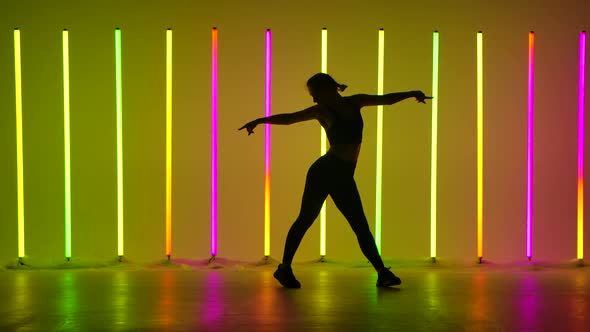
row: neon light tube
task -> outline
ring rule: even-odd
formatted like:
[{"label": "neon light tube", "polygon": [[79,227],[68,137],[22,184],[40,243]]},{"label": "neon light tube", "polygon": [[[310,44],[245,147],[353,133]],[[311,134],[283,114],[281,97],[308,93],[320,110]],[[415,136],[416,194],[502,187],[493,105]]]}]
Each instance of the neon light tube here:
[{"label": "neon light tube", "polygon": [[[321,209],[320,218],[320,256],[326,256],[326,205],[325,201]],[[321,35],[321,73],[327,73],[327,29],[323,27]],[[321,131],[321,155],[324,155],[327,151],[327,137],[324,129],[322,126]]]},{"label": "neon light tube", "polygon": [[168,29],[166,32],[166,254],[170,259],[172,252],[172,30]]},{"label": "neon light tube", "polygon": [[432,106],[431,153],[431,210],[430,214],[431,220],[430,224],[431,228],[430,234],[431,254],[433,261],[436,257],[437,223],[437,147],[438,125],[438,82],[439,48],[439,31],[433,31],[433,47],[432,86],[432,93],[433,99],[431,100]]},{"label": "neon light tube", "polygon": [[213,258],[217,255],[218,247],[217,239],[218,223],[218,30],[214,27],[212,30],[212,104],[211,153],[211,236],[211,254]]},{"label": "neon light tube", "polygon": [[[265,204],[264,213],[265,217],[264,232],[264,254],[266,257],[270,256],[270,161],[271,133],[269,124],[265,124]],[[271,101],[272,57],[272,33],[270,29],[266,29],[265,69],[265,116],[267,117],[271,115]]]},{"label": "neon light tube", "polygon": [[483,256],[483,35],[481,31],[477,33],[477,245],[478,257],[481,263]]},{"label": "neon light tube", "polygon": [[71,174],[70,151],[70,118],[69,73],[69,45],[68,30],[64,29],[62,33],[63,49],[63,73],[64,95],[64,136],[65,176],[65,257],[69,260],[71,257]]},{"label": "neon light tube", "polygon": [[[377,108],[377,123],[376,170],[376,198],[375,231],[375,240],[378,251],[381,252],[381,241],[382,203],[382,161],[383,139],[383,106],[379,105]],[[384,76],[384,30],[380,29],[378,33],[378,95],[383,95]]]},{"label": "neon light tube", "polygon": [[15,83],[16,105],[16,123],[17,157],[17,189],[18,211],[18,254],[21,259],[25,256],[24,209],[24,183],[23,160],[23,139],[22,116],[22,78],[21,55],[21,51],[20,30],[15,28],[14,33],[15,70]]},{"label": "neon light tube", "polygon": [[585,71],[586,49],[586,32],[582,31],[580,34],[579,59],[578,111],[578,176],[577,187],[578,191],[577,212],[577,257],[579,260],[583,260],[584,250],[584,235],[583,202],[584,180],[584,148],[585,128],[584,124],[585,120]]},{"label": "neon light tube", "polygon": [[534,44],[534,32],[529,32],[529,45],[528,84],[528,115],[527,158],[527,214],[526,237],[526,254],[529,261],[532,257],[532,234],[533,212],[533,160],[534,122]]},{"label": "neon light tube", "polygon": [[115,31],[115,47],[116,69],[116,106],[117,128],[117,172],[118,204],[118,253],[119,257],[122,257],[124,253],[124,244],[123,209],[123,156],[122,113],[122,72],[121,49],[121,31],[118,27]]}]

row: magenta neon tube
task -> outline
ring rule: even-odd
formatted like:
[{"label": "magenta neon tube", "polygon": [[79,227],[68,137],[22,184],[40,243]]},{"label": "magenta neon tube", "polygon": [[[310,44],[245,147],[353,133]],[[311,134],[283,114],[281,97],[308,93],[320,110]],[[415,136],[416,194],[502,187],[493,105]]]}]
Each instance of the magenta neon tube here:
[{"label": "magenta neon tube", "polygon": [[583,259],[584,247],[584,166],[584,161],[585,115],[585,88],[586,42],[586,32],[582,31],[580,34],[579,74],[578,111],[578,170],[577,189],[578,193],[577,210],[577,257],[580,261]]},{"label": "magenta neon tube", "polygon": [[216,257],[218,250],[218,242],[217,244],[218,230],[218,33],[217,28],[212,28],[212,83],[212,99],[211,103],[212,109],[211,138],[211,253],[212,257]]},{"label": "magenta neon tube", "polygon": [[527,154],[527,215],[526,238],[526,254],[528,259],[531,260],[532,256],[532,250],[533,206],[533,158],[534,122],[534,57],[535,35],[532,31],[529,34],[529,40],[528,89],[528,121]]},{"label": "magenta neon tube", "polygon": [[[266,257],[270,256],[270,149],[271,133],[269,124],[265,124],[265,207],[264,211],[265,213],[264,236],[264,254]],[[270,29],[267,29],[266,33],[265,68],[265,116],[267,117],[271,115],[271,83],[272,71],[271,73],[272,65],[272,33]]]}]

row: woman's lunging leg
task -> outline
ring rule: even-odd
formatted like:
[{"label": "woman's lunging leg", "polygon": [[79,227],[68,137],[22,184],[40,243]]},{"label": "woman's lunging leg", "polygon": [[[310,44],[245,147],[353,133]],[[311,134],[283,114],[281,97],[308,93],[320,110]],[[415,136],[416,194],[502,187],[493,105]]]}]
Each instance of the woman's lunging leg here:
[{"label": "woman's lunging leg", "polygon": [[359,244],[362,251],[365,256],[371,263],[377,271],[383,270],[384,266],[382,259],[378,251],[373,235],[370,230],[366,217],[364,213],[359,193],[354,179],[351,178],[339,183],[330,193],[335,204],[345,217],[356,235]]},{"label": "woman's lunging leg", "polygon": [[325,182],[325,176],[320,168],[313,164],[308,173],[304,190],[300,212],[298,217],[291,227],[288,233],[285,245],[283,257],[283,264],[290,265],[301,241],[306,232],[313,223],[319,214],[323,204],[327,196],[328,192]]}]

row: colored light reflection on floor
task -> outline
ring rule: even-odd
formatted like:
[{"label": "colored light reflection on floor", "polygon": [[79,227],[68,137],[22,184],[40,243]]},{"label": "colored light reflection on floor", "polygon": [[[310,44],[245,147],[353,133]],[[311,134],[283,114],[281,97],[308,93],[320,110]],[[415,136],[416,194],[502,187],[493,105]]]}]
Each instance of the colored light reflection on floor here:
[{"label": "colored light reflection on floor", "polygon": [[158,312],[159,318],[162,323],[161,325],[167,329],[171,329],[173,325],[174,325],[178,318],[176,315],[178,305],[175,296],[176,278],[176,274],[172,271],[167,271],[162,275],[161,279],[158,306]]},{"label": "colored light reflection on floor", "polygon": [[523,331],[533,331],[537,330],[541,327],[538,323],[539,319],[539,308],[541,300],[539,297],[539,289],[538,280],[530,275],[526,275],[520,280],[520,284],[516,290],[518,295],[515,299],[518,312],[517,318],[519,316],[518,325],[518,330]]},{"label": "colored light reflection on floor", "polygon": [[79,330],[80,326],[76,323],[76,318],[79,313],[80,308],[79,297],[79,291],[80,287],[77,283],[76,273],[72,271],[63,271],[61,276],[57,281],[58,285],[57,285],[60,290],[60,297],[58,302],[59,306],[59,314],[65,317],[63,327],[64,330],[70,329],[73,330]]},{"label": "colored light reflection on floor", "polygon": [[130,274],[126,271],[115,271],[113,277],[112,286],[110,289],[110,307],[113,311],[114,321],[119,327],[125,327],[131,325],[130,314],[130,309],[134,300],[134,296],[130,295],[132,286],[129,284]]},{"label": "colored light reflection on floor", "polygon": [[0,331],[25,330],[45,331],[52,330],[99,331],[127,330],[222,331],[303,331],[315,330],[370,331],[459,331],[510,331],[533,330],[560,331],[587,331],[587,315],[590,302],[589,274],[578,268],[552,268],[540,266],[534,271],[526,264],[503,267],[491,263],[482,269],[455,266],[433,269],[422,265],[401,267],[394,270],[406,282],[397,288],[375,288],[376,275],[370,266],[336,264],[294,264],[295,273],[302,282],[303,288],[294,292],[283,289],[272,276],[273,266],[225,266],[222,270],[187,265],[182,269],[170,265],[157,268],[153,266],[141,268],[120,266],[101,269],[60,270],[21,270],[3,272],[0,290],[4,300],[0,302]]},{"label": "colored light reflection on floor", "polygon": [[[2,303],[10,303],[11,307],[15,309],[17,314],[13,314],[12,317],[17,320],[21,320],[26,318],[27,313],[31,311],[31,307],[34,302],[34,299],[31,293],[31,289],[34,285],[30,282],[32,278],[30,274],[23,273],[19,273],[14,276],[14,287],[13,294],[20,294],[17,296],[15,296],[12,302],[5,301]],[[7,297],[10,292],[2,292],[3,296]]]},{"label": "colored light reflection on floor", "polygon": [[489,317],[490,313],[488,309],[488,299],[486,295],[488,291],[487,286],[488,282],[486,273],[481,272],[477,272],[472,276],[472,280],[470,292],[473,294],[473,300],[471,304],[471,314],[474,320],[484,320]]},{"label": "colored light reflection on floor", "polygon": [[225,304],[223,300],[224,285],[221,273],[217,271],[214,271],[207,274],[206,280],[205,303],[204,309],[201,314],[201,318],[205,326],[212,328],[219,324],[219,322],[223,320]]},{"label": "colored light reflection on floor", "polygon": [[570,317],[572,317],[572,325],[570,329],[572,331],[583,331],[588,329],[588,312],[590,312],[590,306],[589,301],[581,300],[581,296],[583,299],[583,294],[587,291],[588,283],[587,275],[581,274],[576,275],[573,284],[574,292],[577,296],[567,296],[570,300],[569,306],[571,309],[570,313]]},{"label": "colored light reflection on floor", "polygon": [[425,295],[424,301],[425,307],[429,309],[426,313],[427,315],[427,319],[432,321],[436,320],[441,311],[444,307],[441,301],[441,289],[439,279],[439,274],[432,272],[425,274],[424,285],[424,291]]}]

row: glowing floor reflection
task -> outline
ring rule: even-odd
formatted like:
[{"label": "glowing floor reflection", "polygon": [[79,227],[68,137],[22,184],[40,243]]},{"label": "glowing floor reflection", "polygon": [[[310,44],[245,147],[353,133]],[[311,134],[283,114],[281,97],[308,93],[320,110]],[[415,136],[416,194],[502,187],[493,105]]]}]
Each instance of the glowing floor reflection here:
[{"label": "glowing floor reflection", "polygon": [[590,304],[590,269],[586,268],[470,267],[455,268],[435,267],[406,267],[395,270],[403,279],[402,287],[382,289],[374,287],[376,277],[370,267],[318,264],[295,265],[294,270],[303,287],[297,290],[281,288],[272,276],[274,266],[235,266],[218,269],[164,267],[137,269],[124,269],[36,270],[9,270],[0,272],[0,331],[127,331],[136,330],[159,331],[442,331],[588,331]]}]

